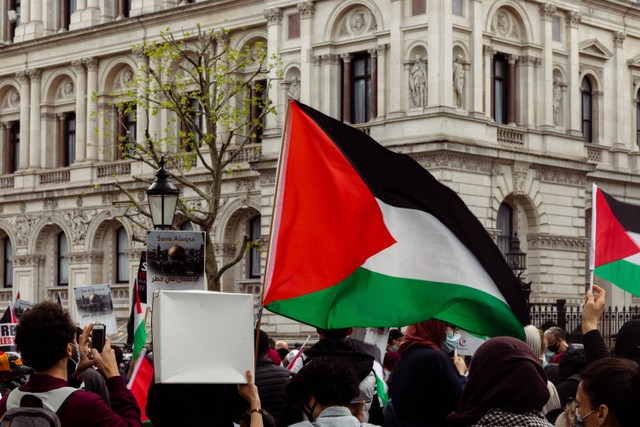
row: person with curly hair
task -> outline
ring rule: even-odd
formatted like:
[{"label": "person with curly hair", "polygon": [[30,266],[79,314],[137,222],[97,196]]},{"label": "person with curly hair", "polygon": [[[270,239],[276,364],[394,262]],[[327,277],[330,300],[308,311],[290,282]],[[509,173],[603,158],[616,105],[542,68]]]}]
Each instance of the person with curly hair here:
[{"label": "person with curly hair", "polygon": [[105,378],[111,401],[111,408],[98,394],[80,390],[71,393],[56,413],[65,427],[97,426],[110,427],[141,426],[140,411],[133,395],[126,387],[125,381],[120,375],[113,350],[108,339],[101,353],[91,348],[92,359],[87,358],[89,338],[92,324],[84,328],[79,346],[76,339],[76,329],[69,315],[58,304],[43,302],[35,306],[24,314],[16,330],[15,342],[24,360],[34,371],[25,385],[3,397],[0,401],[0,417],[9,409],[20,406],[40,406],[47,402],[47,392],[69,386],[70,377],[74,372],[79,373],[95,364]]},{"label": "person with curly hair", "polygon": [[630,427],[638,425],[637,411],[640,404],[640,370],[636,361],[618,357],[607,357],[595,361],[582,372],[581,378],[576,397],[575,419],[582,422],[585,427],[605,426],[616,427]]},{"label": "person with curly hair", "polygon": [[289,426],[294,427],[354,427],[370,425],[361,422],[351,413],[349,406],[354,400],[358,394],[360,381],[349,365],[340,359],[328,357],[313,357],[289,383],[286,391],[288,400],[298,406],[304,414],[304,420]]}]

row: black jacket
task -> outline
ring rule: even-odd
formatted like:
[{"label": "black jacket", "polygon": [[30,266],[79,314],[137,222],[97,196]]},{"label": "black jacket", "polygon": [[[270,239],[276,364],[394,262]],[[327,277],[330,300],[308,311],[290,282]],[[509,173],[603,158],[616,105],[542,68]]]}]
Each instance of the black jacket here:
[{"label": "black jacket", "polygon": [[285,388],[291,376],[290,372],[284,367],[274,365],[272,361],[267,357],[257,359],[255,378],[255,383],[258,388],[262,408],[270,412],[277,423],[285,403]]}]

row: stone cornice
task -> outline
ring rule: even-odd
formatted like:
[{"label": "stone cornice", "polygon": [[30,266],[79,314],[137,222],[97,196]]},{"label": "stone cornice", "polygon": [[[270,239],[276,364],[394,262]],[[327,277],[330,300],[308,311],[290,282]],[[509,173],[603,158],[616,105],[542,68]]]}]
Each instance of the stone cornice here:
[{"label": "stone cornice", "polygon": [[14,267],[30,267],[37,266],[45,262],[46,257],[42,255],[16,255],[9,257],[9,258],[12,263]]},{"label": "stone cornice", "polygon": [[474,157],[470,157],[446,153],[438,153],[436,154],[416,156],[414,158],[420,165],[429,170],[435,168],[443,168],[463,170],[486,173],[494,173],[496,165],[494,161]]},{"label": "stone cornice", "polygon": [[586,183],[586,174],[582,174],[560,169],[542,168],[537,168],[536,170],[537,178],[542,182],[556,183],[565,185],[569,185],[579,187],[585,187]]},{"label": "stone cornice", "polygon": [[528,246],[529,250],[534,249],[550,249],[571,251],[586,252],[589,244],[589,239],[585,237],[558,236],[557,235],[533,234],[529,233],[527,237]]},{"label": "stone cornice", "polygon": [[70,264],[90,262],[101,262],[104,258],[104,253],[100,252],[65,252],[65,257],[69,262]]}]

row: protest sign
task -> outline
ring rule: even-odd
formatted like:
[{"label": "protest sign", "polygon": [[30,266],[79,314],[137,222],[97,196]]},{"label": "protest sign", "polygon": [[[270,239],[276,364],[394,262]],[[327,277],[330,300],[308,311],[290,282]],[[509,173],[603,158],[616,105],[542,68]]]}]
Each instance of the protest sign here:
[{"label": "protest sign", "polygon": [[378,328],[368,327],[366,328],[353,328],[353,332],[350,337],[350,338],[364,343],[376,348],[375,354],[372,354],[380,364],[382,363],[386,349],[387,342],[390,328]]},{"label": "protest sign", "polygon": [[142,251],[142,252],[139,264],[137,279],[138,293],[141,303],[146,304],[147,302],[147,255],[146,251]]},{"label": "protest sign", "polygon": [[147,295],[146,300],[149,305],[153,305],[152,296],[156,290],[166,290],[181,291],[188,290],[206,290],[206,278],[204,272],[205,247],[204,243],[205,233],[197,231],[163,231],[157,230],[148,232],[147,239]]},{"label": "protest sign", "polygon": [[111,294],[110,286],[107,284],[93,285],[74,288],[75,301],[78,313],[78,322],[80,327],[83,328],[90,323],[101,323],[106,325],[106,334],[115,334],[117,331],[117,327]]},{"label": "protest sign", "polygon": [[24,312],[30,310],[36,304],[33,302],[29,301],[20,299],[16,299],[13,307],[15,316],[19,322]]},{"label": "protest sign", "polygon": [[157,383],[228,383],[235,384],[246,383],[245,371],[254,369],[253,306],[253,296],[249,294],[238,294],[204,291],[168,291],[160,290],[153,295],[152,332],[153,337],[155,378]]},{"label": "protest sign", "polygon": [[465,356],[472,356],[480,345],[485,342],[485,339],[479,338],[464,330],[458,330],[461,336],[457,349],[458,355]]},{"label": "protest sign", "polygon": [[0,348],[4,351],[15,351],[15,331],[17,324],[11,323],[0,323]]}]

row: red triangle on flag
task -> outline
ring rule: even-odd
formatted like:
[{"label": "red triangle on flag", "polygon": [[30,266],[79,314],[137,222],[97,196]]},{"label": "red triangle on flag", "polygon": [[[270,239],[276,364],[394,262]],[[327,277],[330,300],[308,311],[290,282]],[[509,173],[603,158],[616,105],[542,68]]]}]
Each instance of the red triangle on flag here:
[{"label": "red triangle on flag", "polygon": [[337,284],[350,275],[370,257],[395,243],[384,222],[381,211],[374,196],[361,177],[336,145],[310,116],[305,114],[296,103],[292,102],[290,106],[283,158],[280,174],[276,212],[277,219],[274,234],[278,236],[271,250],[269,264],[273,264],[264,303],[265,307],[273,300],[287,299],[328,288]]},{"label": "red triangle on flag", "polygon": [[597,189],[596,201],[595,250],[594,266],[597,267],[629,257],[640,252],[640,248],[629,236],[624,228],[615,216],[600,189]]}]

